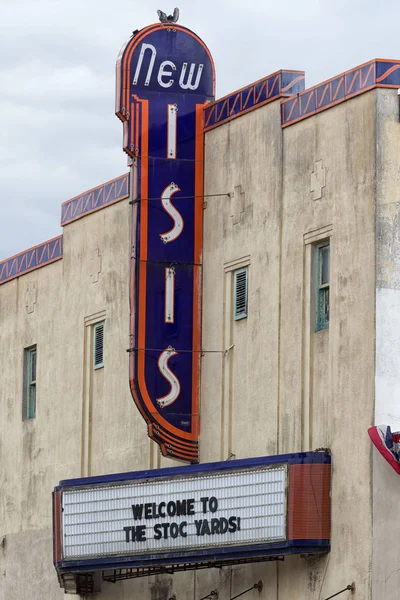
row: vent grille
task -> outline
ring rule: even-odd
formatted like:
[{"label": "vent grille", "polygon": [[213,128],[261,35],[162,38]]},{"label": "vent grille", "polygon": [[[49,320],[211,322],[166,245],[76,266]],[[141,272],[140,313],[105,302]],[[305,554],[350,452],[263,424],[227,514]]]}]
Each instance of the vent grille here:
[{"label": "vent grille", "polygon": [[94,369],[102,368],[104,365],[103,359],[104,341],[104,322],[100,322],[94,326]]},{"label": "vent grille", "polygon": [[234,272],[234,315],[235,320],[238,320],[247,317],[248,313],[248,267],[241,269]]}]

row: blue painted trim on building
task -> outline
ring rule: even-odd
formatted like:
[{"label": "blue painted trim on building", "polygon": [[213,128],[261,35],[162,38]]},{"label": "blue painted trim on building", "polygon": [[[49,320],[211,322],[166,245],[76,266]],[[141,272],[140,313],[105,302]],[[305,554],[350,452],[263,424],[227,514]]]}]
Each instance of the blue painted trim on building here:
[{"label": "blue painted trim on building", "polygon": [[0,285],[26,274],[32,271],[52,263],[61,259],[63,254],[63,237],[60,235],[11,257],[0,262]]},{"label": "blue painted trim on building", "polygon": [[300,92],[289,98],[282,100],[282,106],[281,121],[282,127],[286,127],[336,105],[351,98],[374,88],[385,87],[400,88],[400,60],[374,59],[336,76],[315,86]]},{"label": "blue painted trim on building", "polygon": [[304,89],[304,85],[305,75],[303,71],[296,71],[280,70],[264,78],[211,103],[204,108],[204,130],[207,131],[238,117],[267,103],[286,95],[296,94]]},{"label": "blue painted trim on building", "polygon": [[127,198],[129,195],[129,172],[94,188],[87,191],[80,195],[68,200],[62,204],[61,215],[61,226],[64,226],[81,218],[91,213],[99,210],[114,203]]},{"label": "blue painted trim on building", "polygon": [[296,540],[294,541],[284,541],[277,543],[230,547],[211,548],[207,550],[173,553],[166,553],[162,555],[147,555],[120,557],[94,558],[89,560],[71,561],[63,561],[54,565],[61,572],[73,572],[104,569],[113,569],[135,567],[143,567],[189,563],[195,564],[201,562],[214,562],[218,563],[230,560],[239,560],[247,558],[253,558],[308,553],[326,553],[330,551],[330,540]]},{"label": "blue painted trim on building", "polygon": [[97,484],[113,483],[117,483],[143,479],[172,477],[179,475],[188,475],[225,471],[262,466],[270,466],[284,464],[331,464],[331,454],[324,452],[306,452],[302,453],[295,453],[228,461],[209,463],[196,464],[179,467],[171,467],[159,469],[123,473],[66,480],[61,481],[59,485],[55,489],[55,491],[78,486],[85,486]]}]

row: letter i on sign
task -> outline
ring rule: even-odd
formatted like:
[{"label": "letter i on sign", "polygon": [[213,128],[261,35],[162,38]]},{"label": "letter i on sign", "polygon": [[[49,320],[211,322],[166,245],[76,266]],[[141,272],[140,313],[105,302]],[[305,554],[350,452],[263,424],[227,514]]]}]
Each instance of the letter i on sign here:
[{"label": "letter i on sign", "polygon": [[174,301],[175,281],[175,269],[172,267],[165,268],[165,323],[172,324],[174,323],[174,313],[175,305]]},{"label": "letter i on sign", "polygon": [[167,143],[167,159],[176,159],[177,133],[177,115],[178,109],[176,104],[168,104],[168,119],[167,134],[168,138]]}]

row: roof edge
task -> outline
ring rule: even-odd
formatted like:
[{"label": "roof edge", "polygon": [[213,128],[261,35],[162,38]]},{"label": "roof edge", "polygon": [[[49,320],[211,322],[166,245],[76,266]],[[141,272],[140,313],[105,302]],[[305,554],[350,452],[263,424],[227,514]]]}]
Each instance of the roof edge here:
[{"label": "roof edge", "polygon": [[0,262],[0,285],[40,268],[62,259],[63,253],[63,236],[60,235],[10,257]]}]

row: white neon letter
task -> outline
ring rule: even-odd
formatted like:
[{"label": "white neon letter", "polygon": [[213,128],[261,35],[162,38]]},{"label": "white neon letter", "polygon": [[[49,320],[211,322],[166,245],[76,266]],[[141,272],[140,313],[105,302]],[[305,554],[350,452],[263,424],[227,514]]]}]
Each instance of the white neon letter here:
[{"label": "white neon letter", "polygon": [[175,280],[175,269],[170,267],[165,269],[165,323],[171,324],[174,323],[174,302]]},{"label": "white neon letter", "polygon": [[[158,76],[157,80],[158,80],[159,85],[165,88],[169,88],[174,82],[173,78],[166,82],[162,81],[163,76],[164,77],[171,77],[173,73],[172,72],[172,70],[176,70],[176,67],[174,63],[170,61],[167,60],[162,62],[159,68]],[[171,71],[167,70],[165,70],[165,67],[171,67]]]},{"label": "white neon letter", "polygon": [[133,85],[137,84],[139,78],[144,56],[146,50],[149,49],[151,50],[152,54],[145,82],[145,86],[148,86],[149,84],[153,69],[156,56],[156,48],[151,44],[142,43],[141,49],[136,69],[133,81]]},{"label": "white neon letter", "polygon": [[190,69],[186,84],[184,80],[186,74],[187,66],[187,62],[183,63],[183,64],[179,82],[181,89],[189,89],[194,90],[198,88],[204,64],[200,64],[198,70],[196,80],[194,84],[192,84],[192,81],[196,65],[195,63],[192,63]]},{"label": "white neon letter", "polygon": [[171,230],[163,234],[159,234],[161,239],[165,244],[173,241],[178,238],[181,234],[183,230],[184,224],[183,218],[179,212],[173,205],[169,199],[177,192],[181,189],[174,183],[169,184],[163,192],[161,199],[162,205],[164,209],[174,221],[174,225]]},{"label": "white neon letter", "polygon": [[180,383],[177,377],[171,371],[168,366],[168,362],[170,358],[178,354],[173,348],[169,347],[164,351],[162,352],[159,358],[158,362],[158,366],[160,371],[164,377],[170,384],[171,388],[169,393],[161,398],[157,398],[156,400],[160,407],[164,408],[171,405],[178,397],[180,393]]},{"label": "white neon letter", "polygon": [[176,159],[177,133],[177,116],[178,108],[176,104],[168,104],[168,116],[167,139],[167,158],[172,159]]}]

